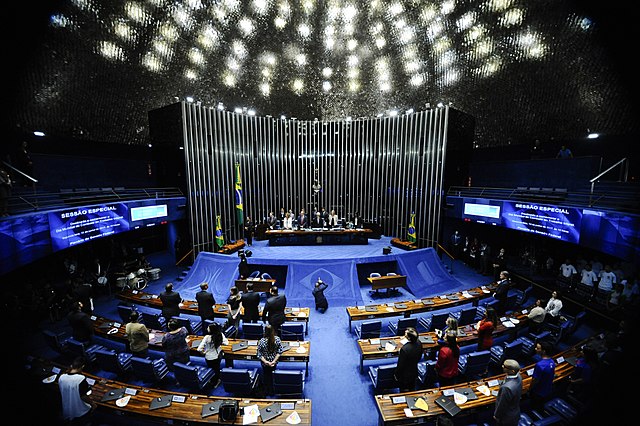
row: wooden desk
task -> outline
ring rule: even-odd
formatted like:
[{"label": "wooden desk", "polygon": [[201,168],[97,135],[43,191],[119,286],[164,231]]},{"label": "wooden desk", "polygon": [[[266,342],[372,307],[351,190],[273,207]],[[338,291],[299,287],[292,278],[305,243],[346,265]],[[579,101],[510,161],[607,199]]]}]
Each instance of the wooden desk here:
[{"label": "wooden desk", "polygon": [[[404,336],[394,336],[375,339],[358,339],[357,342],[360,355],[360,371],[364,373],[364,362],[368,360],[375,360],[389,358],[397,358],[402,345],[401,341]],[[496,328],[493,334],[494,337],[504,334],[511,334],[514,339],[518,330],[526,326],[528,319],[527,315],[522,313],[522,311],[518,311],[509,317],[514,318],[519,322],[515,327],[507,327],[501,322]],[[477,333],[473,325],[467,325],[458,328],[458,342],[459,346],[464,346],[473,344],[477,344]],[[432,342],[422,344],[424,355],[426,359],[434,359],[439,346],[437,343],[438,337],[435,332],[419,333],[422,336],[430,338]],[[382,347],[388,342],[395,344],[395,349],[388,351]]]},{"label": "wooden desk", "polygon": [[[91,399],[102,408],[117,411],[118,413],[144,417],[158,421],[168,420],[181,422],[185,424],[208,424],[217,423],[219,419],[217,413],[202,419],[202,411],[204,406],[209,403],[222,400],[238,400],[240,409],[234,424],[242,425],[243,407],[256,404],[261,408],[275,402],[284,403],[295,403],[295,409],[284,409],[283,414],[274,418],[268,422],[269,425],[280,426],[288,426],[286,419],[293,411],[297,412],[301,419],[300,425],[312,425],[311,399],[255,399],[226,396],[209,396],[202,394],[181,393],[132,385],[128,383],[107,379],[84,372],[83,373],[87,378],[95,381],[91,387]],[[65,371],[66,366],[46,360],[33,358],[31,362],[30,374],[37,380],[41,380],[52,375],[55,368]],[[118,407],[115,400],[103,402],[102,398],[107,392],[125,388],[134,393],[125,407]],[[149,406],[152,399],[167,395],[172,395],[185,398],[183,403],[175,401],[168,407],[151,411]],[[53,382],[46,385],[58,388],[57,379]],[[122,423],[126,424],[132,422],[123,416]]]},{"label": "wooden desk", "polygon": [[414,250],[418,248],[417,244],[413,242],[411,242],[397,238],[392,238],[391,240],[391,244],[396,247],[400,248],[404,250]]},{"label": "wooden desk", "polygon": [[253,290],[256,292],[266,292],[268,293],[271,287],[276,284],[276,279],[261,279],[257,280],[247,279],[235,279],[235,285],[240,292],[246,292],[246,283],[253,283]]},{"label": "wooden desk", "polygon": [[[102,337],[119,341],[125,343],[128,341],[125,330],[125,324],[106,318],[94,316],[91,317],[94,323],[94,330],[95,334]],[[257,355],[257,346],[249,346],[235,352],[231,350],[233,344],[248,340],[242,339],[228,339],[229,345],[223,345],[224,358],[230,367],[235,359],[241,360],[260,361]],[[281,355],[280,360],[287,362],[298,362],[305,363],[307,372],[310,352],[310,344],[307,340],[299,343],[300,347],[304,348],[304,352],[297,352],[297,347],[291,347]],[[149,330],[150,334],[149,348],[159,351],[163,351],[162,342],[162,338],[168,332],[157,330]],[[203,354],[197,350],[198,345],[204,336],[194,335],[188,335],[186,339],[190,349],[190,355],[203,357]],[[114,333],[110,330],[116,330]]]},{"label": "wooden desk", "polygon": [[[352,332],[352,321],[357,321],[397,316],[410,317],[411,314],[420,313],[471,303],[476,307],[480,300],[491,296],[496,284],[492,284],[453,293],[446,295],[386,304],[368,305],[368,306],[376,309],[372,311],[367,311],[365,306],[350,306],[346,307],[347,313],[349,317],[349,328]],[[406,308],[400,308],[399,305],[406,305]]]},{"label": "wooden desk", "polygon": [[[472,414],[481,409],[485,409],[495,403],[496,399],[491,393],[487,396],[476,390],[479,385],[487,385],[491,391],[496,391],[500,388],[498,381],[503,380],[505,375],[501,374],[480,380],[457,384],[453,386],[386,395],[376,395],[375,400],[379,415],[379,426],[404,425],[432,422],[439,416],[447,413],[435,402],[436,398],[443,395],[443,390],[467,387],[473,389],[478,399],[467,402],[459,406],[463,411],[455,417],[457,418]],[[554,383],[567,380],[575,369],[566,359],[579,354],[579,347],[587,341],[583,341],[569,349],[556,355],[554,359],[556,363]],[[414,417],[408,418],[403,411],[408,406],[404,403],[393,404],[393,397],[422,396],[426,401],[429,408],[427,412],[417,409],[413,411]],[[520,371],[523,380],[523,395],[528,391],[531,385],[534,364],[523,367]]]},{"label": "wooden desk", "polygon": [[[120,299],[129,303],[161,309],[163,304],[157,295],[135,290],[126,289],[115,295]],[[308,326],[310,310],[307,306],[302,308],[285,308],[286,321],[293,322],[304,322],[305,330],[305,334],[308,334]],[[180,305],[180,312],[185,314],[198,316],[198,303],[194,300],[185,300]],[[218,318],[227,318],[227,303],[214,305],[214,316]],[[262,315],[263,306],[259,306],[259,314]],[[242,314],[245,312],[242,309]]]},{"label": "wooden desk", "polygon": [[329,229],[317,230],[308,228],[303,230],[267,230],[265,233],[269,240],[269,245],[275,246],[296,245],[334,245],[357,244],[365,245],[368,244],[368,238],[372,237],[373,233],[370,229]]},{"label": "wooden desk", "polygon": [[372,284],[372,290],[375,290],[377,292],[381,289],[387,289],[387,291],[394,290],[398,287],[406,287],[406,281],[407,277],[403,275],[384,275],[386,276],[374,277],[368,277],[367,280]]},{"label": "wooden desk", "polygon": [[225,244],[222,248],[217,251],[217,253],[226,254],[231,254],[236,252],[245,247],[245,243],[242,239],[236,241],[232,243]]}]

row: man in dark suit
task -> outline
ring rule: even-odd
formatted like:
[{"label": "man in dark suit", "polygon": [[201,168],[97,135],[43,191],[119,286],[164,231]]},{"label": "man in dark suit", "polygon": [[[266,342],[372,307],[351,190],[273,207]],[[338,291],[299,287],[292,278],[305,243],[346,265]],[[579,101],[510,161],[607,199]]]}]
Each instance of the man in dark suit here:
[{"label": "man in dark suit", "polygon": [[207,319],[214,320],[214,306],[216,303],[215,299],[212,293],[208,291],[208,283],[204,282],[200,284],[200,291],[196,293],[195,298],[198,304],[198,313],[201,318],[203,325],[203,331],[204,329],[204,321]]},{"label": "man in dark suit", "polygon": [[353,216],[351,221],[353,225],[354,228],[358,229],[363,228],[363,221],[360,217],[358,212],[355,212]]},{"label": "man in dark suit", "polygon": [[407,327],[404,336],[408,342],[400,349],[396,368],[394,376],[399,386],[400,392],[414,391],[416,387],[416,381],[418,377],[418,364],[421,359],[423,354],[422,345],[418,340],[418,334],[415,328],[411,327]]},{"label": "man in dark suit", "polygon": [[297,219],[298,224],[299,228],[307,228],[309,225],[309,219],[307,215],[305,214],[305,210],[301,208],[300,214]]},{"label": "man in dark suit", "polygon": [[316,212],[315,216],[312,220],[311,225],[312,228],[316,229],[320,229],[324,227],[324,222],[323,220],[320,212]]},{"label": "man in dark suit", "polygon": [[271,229],[276,229],[278,221],[278,220],[274,214],[274,212],[270,212],[268,217],[267,218],[266,223],[270,230]]},{"label": "man in dark suit", "polygon": [[69,324],[72,330],[72,336],[74,339],[84,343],[90,342],[94,334],[93,322],[88,314],[83,311],[83,305],[81,301],[77,301],[72,305],[72,309],[67,318]]},{"label": "man in dark suit", "polygon": [[162,314],[164,318],[168,321],[172,317],[180,315],[180,306],[179,306],[182,301],[180,294],[177,292],[173,291],[173,284],[168,282],[165,286],[165,290],[158,295],[162,303]]},{"label": "man in dark suit", "polygon": [[501,363],[506,376],[499,389],[494,409],[493,416],[497,425],[518,425],[520,417],[520,402],[522,394],[522,379],[519,373],[520,369],[519,363],[513,359],[508,359]]},{"label": "man in dark suit", "polygon": [[83,278],[78,278],[80,279],[74,280],[73,286],[74,286],[72,294],[74,300],[82,303],[82,310],[89,315],[91,315],[93,311],[93,286],[89,282],[83,281],[79,281]]},{"label": "man in dark suit", "polygon": [[246,283],[246,292],[243,293],[241,298],[242,300],[242,305],[244,309],[243,322],[253,323],[259,321],[259,311],[260,295],[253,291],[253,283]]},{"label": "man in dark suit", "polygon": [[506,309],[506,304],[508,295],[508,291],[511,286],[511,283],[508,271],[500,271],[499,279],[495,293],[493,295],[494,299],[499,300],[495,307],[496,312],[499,316],[504,314]]},{"label": "man in dark suit", "polygon": [[286,316],[285,317],[286,297],[287,296],[278,294],[278,287],[274,285],[270,290],[270,296],[267,300],[263,311],[262,318],[263,322],[270,324],[276,332],[280,329],[281,325],[285,322]]},{"label": "man in dark suit", "polygon": [[329,212],[326,211],[324,207],[322,207],[320,213],[321,218],[324,224],[327,225],[329,224]]}]

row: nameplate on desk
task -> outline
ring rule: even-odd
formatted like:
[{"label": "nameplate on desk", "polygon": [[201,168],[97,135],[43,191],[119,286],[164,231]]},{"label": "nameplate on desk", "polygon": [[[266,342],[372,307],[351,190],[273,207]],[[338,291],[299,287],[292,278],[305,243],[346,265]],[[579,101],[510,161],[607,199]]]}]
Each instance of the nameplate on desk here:
[{"label": "nameplate on desk", "polygon": [[487,384],[490,387],[498,386],[500,384],[499,380],[495,379],[488,381]]},{"label": "nameplate on desk", "polygon": [[397,303],[394,305],[396,309],[406,309],[407,307],[407,305],[403,303]]},{"label": "nameplate on desk", "polygon": [[422,303],[425,305],[433,305],[434,303],[434,301],[430,299],[422,299]]},{"label": "nameplate on desk", "polygon": [[184,403],[186,399],[185,396],[181,395],[173,395],[172,402]]},{"label": "nameplate on desk", "polygon": [[404,396],[399,396],[397,397],[392,397],[392,400],[393,404],[398,404],[405,403],[406,401],[406,397]]},{"label": "nameplate on desk", "polygon": [[281,409],[286,410],[291,410],[295,409],[295,402],[282,402],[281,405]]},{"label": "nameplate on desk", "polygon": [[153,296],[151,295],[143,295],[139,298],[142,300],[146,300],[153,299]]},{"label": "nameplate on desk", "polygon": [[378,309],[376,305],[371,306],[370,304],[370,306],[366,306],[365,309],[368,312],[377,312]]}]

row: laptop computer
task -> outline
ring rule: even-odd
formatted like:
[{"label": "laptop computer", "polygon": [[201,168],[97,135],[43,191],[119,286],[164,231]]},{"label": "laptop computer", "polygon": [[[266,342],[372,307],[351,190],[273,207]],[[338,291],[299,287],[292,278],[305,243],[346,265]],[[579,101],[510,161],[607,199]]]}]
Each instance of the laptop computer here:
[{"label": "laptop computer", "polygon": [[370,312],[377,312],[378,309],[376,305],[368,305],[370,306],[365,306],[365,311]]},{"label": "laptop computer", "polygon": [[274,418],[282,414],[281,404],[276,402],[269,405],[260,409],[260,416],[263,423],[265,423]]},{"label": "laptop computer", "polygon": [[247,347],[248,347],[248,342],[244,341],[242,341],[232,345],[232,352],[235,352],[243,349]]},{"label": "laptop computer", "polygon": [[463,395],[467,397],[467,401],[478,399],[478,397],[471,388],[467,387],[463,387],[461,388],[456,388],[455,391],[456,392]]},{"label": "laptop computer", "polygon": [[426,336],[420,335],[419,337],[419,341],[423,344],[433,344],[434,342],[434,341],[430,336]]},{"label": "laptop computer", "polygon": [[220,401],[214,401],[210,403],[206,404],[202,407],[202,415],[201,413],[202,418],[205,418],[212,415],[217,414],[218,414],[220,405],[222,404],[223,400],[218,400]]},{"label": "laptop computer", "polygon": [[126,388],[118,388],[120,389],[116,389],[106,392],[103,396],[101,400],[103,402],[115,400],[122,398],[125,394],[125,392]]},{"label": "laptop computer", "polygon": [[150,404],[149,409],[150,410],[154,410],[171,406],[173,397],[172,393],[168,395],[166,395],[159,397],[153,398]]},{"label": "laptop computer", "polygon": [[461,410],[454,401],[452,397],[440,396],[435,399],[436,404],[442,408],[448,414],[453,417],[458,414]]}]

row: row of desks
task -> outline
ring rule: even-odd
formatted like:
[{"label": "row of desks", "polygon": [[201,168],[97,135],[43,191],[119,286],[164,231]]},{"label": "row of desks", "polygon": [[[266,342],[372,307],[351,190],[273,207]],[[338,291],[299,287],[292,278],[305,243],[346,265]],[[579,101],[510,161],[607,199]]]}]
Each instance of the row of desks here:
[{"label": "row of desks", "polygon": [[[141,305],[161,309],[163,303],[157,295],[135,290],[126,289],[118,293],[117,297],[122,300],[134,304]],[[308,334],[308,324],[310,312],[310,308],[306,307],[302,308],[291,308],[287,307],[285,310],[286,321],[291,322],[303,322],[305,327],[305,334]],[[184,300],[180,305],[181,313],[198,316],[198,303],[194,300]],[[228,313],[226,303],[222,304],[216,304],[214,307],[214,316],[218,318],[226,318]],[[262,314],[262,305],[259,310],[261,316]],[[244,310],[240,312],[244,314]]]},{"label": "row of desks", "polygon": [[[260,361],[257,355],[257,340],[235,339],[229,338],[229,345],[223,345],[222,348],[225,361],[225,366],[232,367],[235,360],[252,361]],[[95,334],[105,338],[119,341],[125,343],[128,341],[125,329],[125,325],[113,320],[93,315],[91,318],[93,321]],[[289,348],[280,356],[280,361],[305,363],[305,369],[308,374],[308,369],[310,353],[310,341],[303,341],[301,342],[288,342]],[[150,330],[150,336],[149,347],[154,350],[163,351],[162,344],[162,339],[166,332],[158,330]],[[192,335],[188,335],[187,340],[190,347],[191,355],[198,356],[204,356],[201,352],[197,351],[197,347],[204,336]],[[246,343],[245,347],[239,350],[233,351],[233,345],[242,342]]]},{"label": "row of desks", "polygon": [[352,330],[352,322],[387,317],[401,316],[408,317],[412,314],[422,313],[470,303],[477,307],[479,301],[490,296],[495,288],[495,284],[483,286],[440,296],[385,304],[361,306],[349,306],[346,308],[349,319],[349,329]]},{"label": "row of desks", "polygon": [[[301,425],[311,425],[312,421],[311,404],[311,399],[257,399],[230,397],[212,396],[197,394],[174,392],[137,386],[122,382],[103,378],[83,372],[91,386],[91,393],[89,397],[99,406],[125,414],[150,417],[160,421],[169,419],[187,424],[202,423],[221,423],[218,414],[209,415],[209,404],[227,400],[233,400],[238,401],[240,409],[234,424],[243,424],[243,417],[244,407],[257,406],[258,410],[273,404],[280,404],[283,414],[269,420],[268,425],[279,426],[288,426],[287,417],[292,416],[299,417]],[[45,386],[57,386],[57,377],[66,367],[50,361],[32,358],[29,371],[37,379],[48,382]],[[124,388],[127,395],[131,397],[125,406],[116,405],[116,399],[108,401],[110,392],[116,392]],[[168,397],[172,399],[171,406],[150,410],[151,400]],[[124,418],[121,423],[125,424],[132,421]],[[44,380],[55,375],[54,381]],[[263,423],[258,416],[258,423]]]}]

